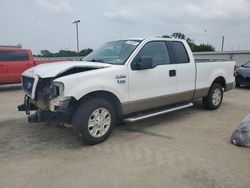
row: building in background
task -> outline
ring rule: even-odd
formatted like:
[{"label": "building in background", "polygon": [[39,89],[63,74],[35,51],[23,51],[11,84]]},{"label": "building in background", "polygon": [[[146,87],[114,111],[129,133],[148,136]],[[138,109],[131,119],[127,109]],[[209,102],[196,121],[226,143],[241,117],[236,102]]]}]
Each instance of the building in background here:
[{"label": "building in background", "polygon": [[240,51],[224,51],[206,52],[193,52],[195,59],[213,59],[228,60],[232,60],[236,61],[237,66],[240,66],[249,61],[250,61],[250,50],[244,50]]}]

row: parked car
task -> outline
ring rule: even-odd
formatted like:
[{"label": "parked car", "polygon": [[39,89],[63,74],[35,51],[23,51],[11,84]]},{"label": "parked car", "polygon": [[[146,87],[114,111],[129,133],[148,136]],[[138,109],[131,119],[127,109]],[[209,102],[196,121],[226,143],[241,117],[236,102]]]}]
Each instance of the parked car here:
[{"label": "parked car", "polygon": [[36,65],[46,63],[52,62],[52,61],[44,61],[42,60],[38,61],[34,61],[32,51],[28,49],[14,48],[0,48],[0,84],[5,84],[20,83],[21,81],[21,74],[26,70]]},{"label": "parked car", "polygon": [[[112,130],[116,123],[121,121],[132,122],[193,106],[192,101],[199,98],[203,98],[203,104],[207,109],[214,110],[220,107],[223,99],[223,92],[231,90],[235,80],[234,76],[235,66],[235,61],[195,61],[192,53],[186,41],[174,39],[152,38],[148,39],[134,39],[120,40],[109,42],[97,50],[88,55],[83,62],[59,63],[39,65],[24,72],[22,76],[22,82],[25,94],[24,104],[18,106],[19,111],[27,111],[29,122],[36,122],[51,121],[68,123],[73,125],[73,129],[79,138],[88,144],[96,144],[102,142],[111,134]],[[36,112],[29,116],[31,110]]]},{"label": "parked car", "polygon": [[236,87],[240,87],[242,85],[250,86],[250,61],[246,63],[240,67],[236,69]]}]

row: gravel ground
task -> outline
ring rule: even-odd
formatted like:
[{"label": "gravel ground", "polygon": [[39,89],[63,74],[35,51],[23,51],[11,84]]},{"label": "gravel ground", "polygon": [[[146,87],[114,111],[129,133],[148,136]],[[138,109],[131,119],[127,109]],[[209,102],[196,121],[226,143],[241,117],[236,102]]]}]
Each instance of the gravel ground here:
[{"label": "gravel ground", "polygon": [[128,124],[116,127],[112,135],[106,142],[93,146],[87,146],[80,143],[73,134],[71,128],[62,128],[46,124],[29,124],[24,114],[16,111],[16,105],[22,102],[23,94],[20,85],[0,86],[0,188],[14,187],[18,188],[55,187],[65,188],[70,187],[144,187],[199,188],[216,187],[229,188],[250,187],[250,149],[235,146],[230,143],[231,134],[245,116],[250,113],[250,88],[236,89],[225,94],[223,105],[216,111],[208,111],[203,108],[200,101],[196,102],[194,107],[135,123]]}]

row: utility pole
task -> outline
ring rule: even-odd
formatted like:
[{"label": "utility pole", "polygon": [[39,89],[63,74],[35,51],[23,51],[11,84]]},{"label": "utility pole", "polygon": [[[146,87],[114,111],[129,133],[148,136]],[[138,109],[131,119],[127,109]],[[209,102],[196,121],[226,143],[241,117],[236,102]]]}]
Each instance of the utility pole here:
[{"label": "utility pole", "polygon": [[76,30],[77,44],[77,53],[79,53],[79,44],[78,31],[78,23],[80,23],[80,20],[77,20],[72,23],[75,24],[76,24]]},{"label": "utility pole", "polygon": [[224,49],[224,34],[222,37],[222,46],[221,51],[225,50]]}]

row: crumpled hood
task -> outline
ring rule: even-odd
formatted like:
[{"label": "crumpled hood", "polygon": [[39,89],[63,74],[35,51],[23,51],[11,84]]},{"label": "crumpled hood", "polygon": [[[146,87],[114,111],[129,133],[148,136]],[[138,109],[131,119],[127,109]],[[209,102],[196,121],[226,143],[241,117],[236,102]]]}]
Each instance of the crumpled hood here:
[{"label": "crumpled hood", "polygon": [[242,67],[237,69],[237,73],[241,75],[243,78],[250,77],[250,68],[246,68]]},{"label": "crumpled hood", "polygon": [[[68,71],[71,69],[78,69],[76,68],[82,69],[86,68],[87,69],[92,69],[90,68],[96,69],[108,67],[110,67],[113,65],[102,63],[91,62],[79,61],[68,61],[66,62],[62,62],[50,63],[38,65],[25,71],[23,74],[24,75],[36,75],[42,78],[44,78],[55,77]],[[81,71],[79,72],[85,72],[83,71],[85,70]]]}]

